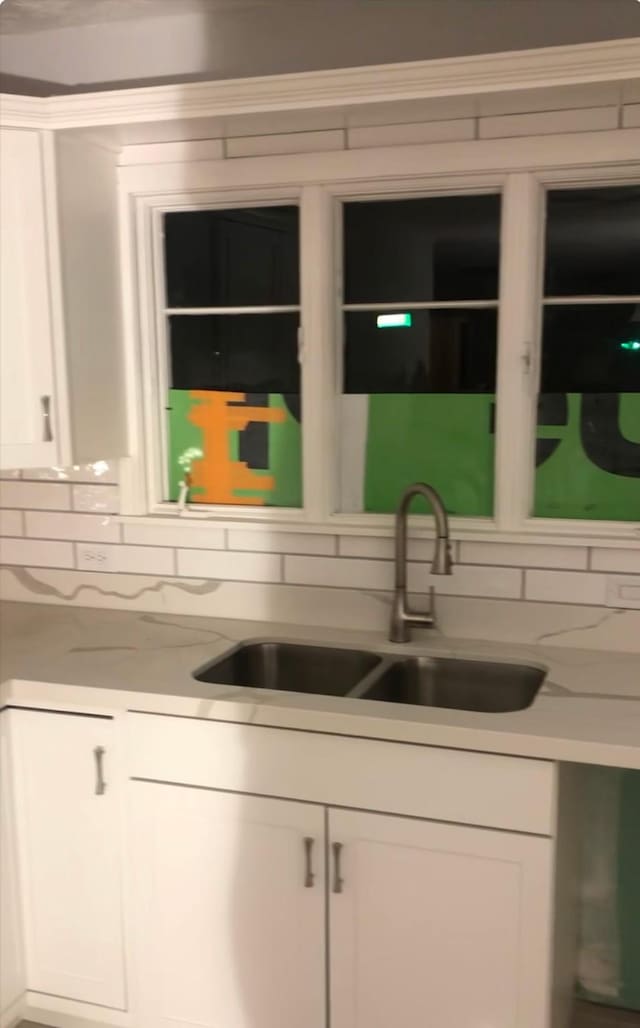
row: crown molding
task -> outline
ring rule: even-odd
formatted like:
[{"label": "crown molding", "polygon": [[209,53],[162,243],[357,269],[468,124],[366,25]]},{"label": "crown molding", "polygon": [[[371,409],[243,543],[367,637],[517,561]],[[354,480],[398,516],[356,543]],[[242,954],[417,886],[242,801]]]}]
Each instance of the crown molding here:
[{"label": "crown molding", "polygon": [[640,78],[640,37],[622,40],[405,63],[281,75],[78,94],[41,99],[4,95],[2,99],[2,123],[63,129],[237,115],[253,113],[339,107],[386,102],[615,81]]},{"label": "crown molding", "polygon": [[47,109],[47,99],[27,96],[0,93],[0,122],[3,127],[34,128],[46,128],[51,127],[50,119]]}]

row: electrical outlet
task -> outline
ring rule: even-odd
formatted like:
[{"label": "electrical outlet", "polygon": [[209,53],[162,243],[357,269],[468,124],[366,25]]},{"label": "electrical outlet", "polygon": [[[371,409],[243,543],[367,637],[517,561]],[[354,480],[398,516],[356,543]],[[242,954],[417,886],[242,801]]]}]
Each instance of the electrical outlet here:
[{"label": "electrical outlet", "polygon": [[607,579],[607,593],[606,606],[621,609],[640,609],[640,576],[609,575]]},{"label": "electrical outlet", "polygon": [[112,572],[117,571],[117,559],[118,547],[114,546],[86,543],[77,543],[77,566],[79,570],[91,571]]}]

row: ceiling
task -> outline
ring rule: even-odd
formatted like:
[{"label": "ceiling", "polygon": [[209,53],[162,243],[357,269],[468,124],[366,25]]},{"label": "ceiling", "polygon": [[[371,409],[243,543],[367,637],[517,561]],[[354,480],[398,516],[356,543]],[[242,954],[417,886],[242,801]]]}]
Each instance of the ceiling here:
[{"label": "ceiling", "polygon": [[0,91],[41,96],[148,85],[246,77],[441,58],[636,37],[640,37],[640,3],[636,0],[0,0]]},{"label": "ceiling", "polygon": [[103,24],[107,22],[164,17],[179,14],[238,10],[263,6],[270,0],[4,0],[0,9],[0,34],[27,34],[54,29]]}]

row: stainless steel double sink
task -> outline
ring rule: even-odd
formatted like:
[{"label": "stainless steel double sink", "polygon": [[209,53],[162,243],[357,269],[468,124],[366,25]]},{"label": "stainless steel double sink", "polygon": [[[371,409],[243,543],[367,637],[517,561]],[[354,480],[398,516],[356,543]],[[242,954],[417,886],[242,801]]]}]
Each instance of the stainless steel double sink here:
[{"label": "stainless steel double sink", "polygon": [[384,654],[355,649],[276,641],[255,641],[242,644],[194,672],[197,681],[252,688],[346,697],[387,702],[494,713],[521,710],[530,707],[547,673],[543,669],[526,665],[457,658]]}]

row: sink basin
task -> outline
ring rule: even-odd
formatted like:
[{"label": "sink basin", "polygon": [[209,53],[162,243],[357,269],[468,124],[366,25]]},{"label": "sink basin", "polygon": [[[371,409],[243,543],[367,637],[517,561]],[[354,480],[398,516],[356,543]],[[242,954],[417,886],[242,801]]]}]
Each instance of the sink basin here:
[{"label": "sink basin", "polygon": [[545,677],[545,671],[530,666],[448,658],[415,657],[402,659],[388,666],[359,696],[363,699],[485,712],[504,712],[520,710],[531,705]]},{"label": "sink basin", "polygon": [[375,654],[358,650],[269,641],[244,644],[195,672],[194,677],[199,681],[246,687],[340,696],[349,692],[371,671],[381,663],[381,658]]}]

